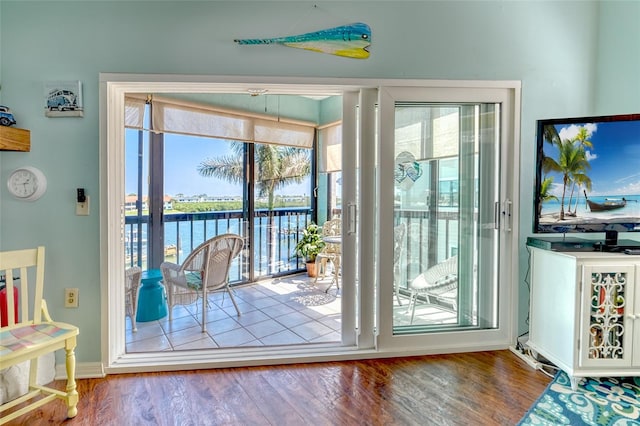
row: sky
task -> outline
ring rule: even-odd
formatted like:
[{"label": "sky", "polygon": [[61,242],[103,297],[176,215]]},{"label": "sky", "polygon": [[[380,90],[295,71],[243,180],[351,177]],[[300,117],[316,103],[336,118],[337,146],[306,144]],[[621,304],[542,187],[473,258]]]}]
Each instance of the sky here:
[{"label": "sky", "polygon": [[[214,139],[172,134],[165,134],[165,183],[164,194],[169,195],[175,195],[179,193],[186,195],[193,195],[206,194],[210,196],[235,195],[239,196],[243,194],[241,185],[232,183],[212,177],[201,177],[197,170],[198,165],[205,159],[231,155],[227,142]],[[125,188],[126,194],[137,193],[137,168],[138,134],[137,130],[126,130],[126,162],[125,167],[126,179]],[[310,191],[309,184],[293,184],[276,192],[280,195],[309,195]],[[143,167],[143,176],[148,175],[148,166],[146,160],[148,153],[147,143],[145,139]],[[143,186],[143,195],[147,195],[147,189]]]},{"label": "sky", "polygon": [[[592,188],[588,195],[593,196],[640,195],[640,120],[634,121],[616,121],[559,125],[555,126],[562,140],[572,138],[577,134],[579,127],[585,126],[589,134],[588,140],[592,142],[594,148],[587,148],[587,157],[591,167],[587,174],[592,182]],[[548,173],[554,177],[554,187],[551,191],[559,198],[562,194],[562,176],[557,173]],[[544,143],[545,156],[549,156],[557,160],[558,156],[557,148],[548,143]]]}]

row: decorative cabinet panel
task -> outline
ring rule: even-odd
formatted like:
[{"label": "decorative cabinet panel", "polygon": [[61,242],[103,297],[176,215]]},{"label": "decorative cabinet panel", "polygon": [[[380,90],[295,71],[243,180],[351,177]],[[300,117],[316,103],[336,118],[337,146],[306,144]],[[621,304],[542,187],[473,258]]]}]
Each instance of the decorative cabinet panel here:
[{"label": "decorative cabinet panel", "polygon": [[598,367],[606,366],[627,367],[633,365],[634,357],[633,343],[634,339],[633,330],[635,321],[634,310],[635,266],[614,265],[616,266],[583,266],[582,289],[582,317],[580,347],[580,365]]},{"label": "decorative cabinet panel", "polygon": [[574,387],[580,377],[624,376],[640,376],[640,257],[616,253],[590,252],[555,252],[531,247],[530,293],[530,329],[528,346],[566,372],[570,376]]}]

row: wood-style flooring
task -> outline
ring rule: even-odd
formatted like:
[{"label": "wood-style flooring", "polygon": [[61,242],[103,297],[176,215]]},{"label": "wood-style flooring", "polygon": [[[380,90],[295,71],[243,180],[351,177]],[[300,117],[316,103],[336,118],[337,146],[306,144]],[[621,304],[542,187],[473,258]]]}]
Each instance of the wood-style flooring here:
[{"label": "wood-style flooring", "polygon": [[[485,352],[356,361],[348,361],[257,367],[135,374],[110,375],[103,379],[78,379],[78,390],[80,394],[79,413],[75,419],[66,420],[66,409],[61,401],[55,401],[19,418],[11,424],[32,426],[57,424],[76,425],[278,425],[515,425],[552,380],[540,371],[535,371],[509,351]],[[65,382],[59,380],[56,385],[64,386]]]}]

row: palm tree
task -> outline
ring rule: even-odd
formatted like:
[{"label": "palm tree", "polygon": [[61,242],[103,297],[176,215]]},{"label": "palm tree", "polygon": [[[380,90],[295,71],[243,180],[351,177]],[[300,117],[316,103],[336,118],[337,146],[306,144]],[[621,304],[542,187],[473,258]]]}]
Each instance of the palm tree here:
[{"label": "palm tree", "polygon": [[[573,181],[578,187],[578,189],[584,188],[590,191],[592,187],[592,182],[588,175],[580,173],[573,176]],[[576,197],[574,208],[574,215],[577,211],[577,206],[579,201],[579,197]],[[571,211],[571,200],[569,203],[569,211]]]},{"label": "palm tree", "polygon": [[551,188],[553,181],[553,177],[545,177],[541,184],[540,189],[540,200],[537,206],[537,210],[538,218],[540,218],[542,213],[542,205],[544,201],[558,200],[557,196],[551,193]]},{"label": "palm tree", "polygon": [[[569,208],[568,210],[570,213],[571,209],[572,199],[576,186],[581,187],[584,185],[589,191],[591,188],[591,181],[589,177],[585,174],[581,173],[577,173],[572,176],[573,183],[571,193],[568,204]],[[593,143],[587,139],[589,136],[586,127],[583,126],[579,128],[578,133],[571,141],[585,151],[585,159],[587,158],[586,153],[586,148],[593,148]],[[576,200],[576,210],[577,212],[577,198]]]},{"label": "palm tree", "polygon": [[[301,183],[310,174],[311,168],[309,150],[299,148],[279,146],[270,144],[255,144],[256,180],[256,189],[258,196],[267,197],[267,207],[270,212],[274,209],[275,191],[292,183]],[[216,177],[232,183],[243,183],[245,178],[244,161],[244,144],[240,142],[232,142],[230,148],[233,154],[205,160],[198,165],[198,173],[205,177]],[[268,242],[269,266],[276,257],[276,234],[274,215],[268,214],[268,231],[269,235]]]},{"label": "palm tree", "polygon": [[563,192],[561,200],[560,216],[560,220],[564,220],[564,206],[567,188],[573,181],[573,177],[591,168],[586,157],[586,153],[584,148],[570,140],[563,140],[560,146],[560,150],[557,164],[560,168],[563,179]]}]

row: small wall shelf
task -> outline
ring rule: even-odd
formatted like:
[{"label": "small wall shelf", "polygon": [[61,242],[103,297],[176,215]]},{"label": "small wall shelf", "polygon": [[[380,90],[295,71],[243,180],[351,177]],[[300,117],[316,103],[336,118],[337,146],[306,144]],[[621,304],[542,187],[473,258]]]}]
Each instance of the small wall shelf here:
[{"label": "small wall shelf", "polygon": [[17,128],[4,126],[0,126],[0,150],[9,151],[17,151],[30,152],[30,131],[28,130]]}]

